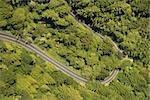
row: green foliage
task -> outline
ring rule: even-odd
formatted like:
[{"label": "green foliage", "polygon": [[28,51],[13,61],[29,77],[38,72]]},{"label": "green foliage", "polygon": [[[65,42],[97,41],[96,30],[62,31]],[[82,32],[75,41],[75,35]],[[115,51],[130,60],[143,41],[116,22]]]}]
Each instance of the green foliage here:
[{"label": "green foliage", "polygon": [[32,94],[37,93],[36,87],[37,88],[39,87],[35,84],[37,84],[36,80],[35,80],[30,76],[23,76],[19,74],[17,75],[16,76],[16,88],[18,92],[22,92],[23,91],[27,92],[28,94]]},{"label": "green foliage", "polygon": [[1,25],[0,23],[0,27],[5,27],[7,25],[7,21],[3,20],[1,22],[0,20]]},{"label": "green foliage", "polygon": [[105,87],[98,82],[92,82],[88,84],[87,87],[89,89],[105,97],[109,99],[116,100],[118,97],[120,100],[124,100],[123,99],[120,95],[116,94],[113,90],[109,89],[109,87]]},{"label": "green foliage", "polygon": [[42,13],[42,17],[51,18],[53,20],[57,20],[59,17],[57,13],[53,10],[47,10]]},{"label": "green foliage", "polygon": [[[148,27],[149,29],[149,1],[147,0],[22,0],[0,0],[0,30],[15,35],[19,38],[24,38],[27,42],[32,42],[53,58],[65,65],[79,74],[97,81],[89,84],[85,86],[81,86],[71,78],[56,69],[50,64],[40,59],[32,53],[28,52],[23,49],[11,44],[0,42],[0,99],[26,99],[30,100],[35,99],[45,100],[70,99],[74,100],[78,99],[91,100],[110,100],[137,99],[144,100],[148,99],[149,69],[148,70],[150,55],[149,49],[150,45],[149,40],[150,37]],[[101,85],[99,81],[105,79],[114,68],[120,68],[122,69],[119,74],[112,83],[108,86]],[[106,36],[102,39],[95,35],[93,31],[86,27],[82,23],[84,20],[93,30]],[[111,40],[115,41],[119,48],[123,50],[123,54],[119,54]],[[133,60],[132,64],[129,60],[121,60],[124,55],[128,55]],[[76,16],[71,16],[70,11],[74,12]],[[81,22],[77,21],[79,18]]]},{"label": "green foliage", "polygon": [[[1,47],[7,50],[6,52],[4,51],[1,52],[0,55],[2,61],[0,64],[0,74],[1,72],[0,79],[0,90],[3,90],[1,91],[0,92],[0,98],[5,99],[12,99],[12,100],[17,98],[24,99],[38,99],[40,98],[42,100],[48,99],[50,98],[54,100],[58,100],[56,99],[60,97],[57,97],[54,95],[58,93],[54,93],[53,95],[53,90],[50,89],[53,88],[58,87],[64,84],[67,86],[63,87],[63,88],[65,92],[65,88],[67,89],[66,92],[70,91],[70,98],[76,98],[76,93],[77,94],[78,94],[80,98],[82,98],[81,97],[77,89],[78,85],[77,87],[78,84],[69,77],[59,72],[50,64],[48,64],[44,62],[33,54],[31,52],[30,54],[23,49],[17,46],[13,45],[9,43],[4,43],[0,41],[1,45],[2,43]],[[16,61],[18,61],[23,64],[20,65],[16,65]],[[75,97],[72,97],[72,91],[76,92],[74,96],[75,96]],[[29,61],[33,61],[34,59],[34,64],[30,64],[31,62]],[[63,93],[62,90],[63,89],[59,89],[60,93]],[[11,57],[15,55],[15,59]],[[62,80],[61,83],[59,83],[60,79]],[[67,87],[69,86],[72,86],[72,88]],[[16,54],[12,53],[14,52],[16,52]],[[10,58],[12,59],[8,60],[6,60]],[[54,73],[57,71],[57,74]],[[72,89],[75,88],[77,88],[76,89]],[[59,80],[58,78],[59,75]]]},{"label": "green foliage", "polygon": [[70,24],[63,19],[58,19],[60,20],[56,21],[56,24],[60,26],[68,26]]},{"label": "green foliage", "polygon": [[25,9],[23,8],[18,8],[14,11],[12,19],[12,24],[15,25],[13,24],[23,23],[24,22],[26,18],[25,13]]},{"label": "green foliage", "polygon": [[64,85],[60,86],[62,87],[58,87],[58,91],[59,91],[57,95],[58,99],[61,100],[67,100],[65,99],[74,100],[78,100],[76,99],[81,100],[82,100],[82,98],[79,93],[78,91],[71,87],[68,87]]},{"label": "green foliage", "polygon": [[5,0],[1,0],[0,3],[0,16],[1,14],[0,19],[7,18],[11,17],[13,9],[11,5],[10,5],[5,2],[3,1]]},{"label": "green foliage", "polygon": [[[149,17],[148,6],[150,3],[148,0],[124,0],[126,1],[118,0],[99,0],[88,2],[88,3],[84,5],[83,1],[79,1],[79,2],[72,0],[70,1],[73,3],[70,3],[77,17],[86,22],[84,23],[90,24],[91,28],[97,32],[98,32],[104,35],[110,36],[114,41],[118,43],[119,47],[124,50],[124,53],[127,54],[134,59],[139,61],[142,62],[145,67],[147,67],[147,60],[144,59],[148,59],[150,58],[146,55],[150,55],[148,52],[149,41],[149,31],[148,33],[149,24],[146,22],[149,22]],[[78,4],[83,4],[82,6]]]}]

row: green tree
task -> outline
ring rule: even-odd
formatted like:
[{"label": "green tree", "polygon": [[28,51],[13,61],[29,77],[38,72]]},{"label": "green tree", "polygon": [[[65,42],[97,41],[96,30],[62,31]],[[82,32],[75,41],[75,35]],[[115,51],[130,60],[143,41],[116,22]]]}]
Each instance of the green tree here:
[{"label": "green tree", "polygon": [[59,87],[58,88],[58,94],[57,92],[58,96],[57,94],[58,99],[63,100],[67,99],[71,100],[75,100],[79,99],[77,100],[82,100],[82,98],[79,92],[75,89],[71,87],[68,87],[64,85],[63,85]]},{"label": "green tree", "polygon": [[16,24],[21,23],[21,24],[25,21],[26,17],[26,12],[24,8],[18,8],[14,11],[12,19],[10,20],[12,20],[12,24]]}]

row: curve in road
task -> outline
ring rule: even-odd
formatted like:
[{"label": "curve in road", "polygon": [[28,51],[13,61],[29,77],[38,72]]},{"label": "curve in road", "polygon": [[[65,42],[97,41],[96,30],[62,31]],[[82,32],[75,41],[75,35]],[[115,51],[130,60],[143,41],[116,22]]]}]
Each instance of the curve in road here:
[{"label": "curve in road", "polygon": [[[84,26],[94,33],[98,36],[103,39],[106,37],[104,36],[100,33],[94,31],[90,26],[83,22],[79,21],[79,20],[73,12],[70,12],[70,15],[75,18],[76,21]],[[108,38],[110,39],[114,46],[116,50],[117,50],[121,53],[123,53],[123,49],[122,51],[113,40],[109,37]]]},{"label": "curve in road", "polygon": [[[58,62],[44,53],[44,52],[32,44],[30,44],[26,43],[26,41],[22,39],[17,39],[15,36],[7,34],[8,33],[0,32],[0,39],[11,42],[16,43],[20,45],[26,49],[27,49],[35,53],[40,56],[43,60],[47,61],[55,65],[57,68],[58,69],[64,73],[70,76],[76,80],[82,82],[82,83],[86,83],[91,79],[85,78],[77,74],[68,68],[64,65]],[[113,70],[112,74],[103,80],[99,82],[103,83],[101,84],[107,84],[111,82],[115,77],[117,74],[119,70],[115,70],[117,69]]]}]

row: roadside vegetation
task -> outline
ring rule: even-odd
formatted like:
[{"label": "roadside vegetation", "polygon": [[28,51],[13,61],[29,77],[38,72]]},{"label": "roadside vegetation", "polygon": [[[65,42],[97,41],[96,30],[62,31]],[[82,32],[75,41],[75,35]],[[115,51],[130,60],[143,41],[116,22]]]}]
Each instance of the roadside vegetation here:
[{"label": "roadside vegetation", "polygon": [[[115,100],[119,98],[121,100],[136,100],[140,99],[147,100],[149,96],[148,91],[149,78],[148,76],[150,64],[149,65],[150,55],[150,37],[148,28],[149,22],[148,1],[144,0],[131,1],[125,0],[126,1],[116,0],[50,0],[43,0],[43,2],[39,0],[28,0],[24,2],[20,0],[0,0],[0,30],[9,34],[15,35],[16,37],[25,39],[28,43],[32,43],[43,50],[47,54],[76,72],[77,73],[92,80],[89,84],[82,86],[71,78],[70,77],[55,69],[53,65],[43,61],[34,54],[30,53],[16,45],[0,41],[0,91],[0,98],[7,98],[12,100],[12,98],[29,98],[29,100],[40,98],[44,100],[49,99],[68,100],[101,100],[108,99]],[[108,76],[115,67],[121,69],[118,75],[112,83],[108,86],[101,85],[99,81]],[[100,38],[92,31],[76,20],[77,19],[91,27],[95,31],[104,35],[104,39]],[[117,44],[119,48],[123,50],[123,53],[119,53],[114,47],[113,43],[111,42],[110,37]],[[127,60],[122,60],[127,54],[133,61]],[[74,12],[75,16],[71,16],[70,12]]]},{"label": "roadside vegetation", "polygon": [[6,17],[2,16],[2,20],[6,23],[5,26],[0,27],[2,31],[15,35],[19,38],[23,38],[28,41],[27,42],[36,44],[38,46],[51,56],[66,65],[70,68],[82,75],[93,79],[97,77],[98,76],[103,79],[115,68],[121,67],[120,66],[122,58],[122,57],[114,47],[113,49],[113,45],[111,42],[108,38],[102,39],[97,36],[89,30],[75,20],[74,17],[69,14],[71,7],[63,0],[57,1],[53,0],[49,3],[44,4],[40,4],[36,2],[29,2],[28,5],[23,4],[23,3],[15,5],[10,5],[9,2],[5,2],[1,1],[3,3],[0,3],[2,7],[1,10],[2,15],[6,15],[4,14],[7,10],[9,12],[6,12],[11,14]]},{"label": "roadside vegetation", "polygon": [[[147,73],[148,75],[148,71],[143,69],[140,71],[133,67],[127,66],[117,77],[109,86],[105,86],[99,83],[101,82],[94,80],[85,85],[81,85],[68,76],[57,70],[53,65],[49,63],[44,61],[37,56],[33,53],[27,51],[19,46],[18,45],[7,42],[0,41],[0,75],[0,99],[5,100],[11,100],[20,99],[18,100],[26,99],[31,100],[35,99],[46,100],[52,99],[53,100],[87,100],[100,100],[107,99],[116,100],[118,97],[120,100],[124,100],[129,99],[129,100],[138,99],[146,99],[148,95],[148,88],[146,84],[148,78]],[[139,67],[140,66],[132,65],[133,66]]]},{"label": "roadside vegetation", "polygon": [[72,7],[72,11],[76,16],[80,20],[88,25],[94,30],[100,34],[106,35],[112,38],[112,40],[116,42],[117,43],[119,48],[123,50],[125,54],[132,58],[137,62],[141,63],[144,67],[148,68],[150,58],[150,54],[149,50],[150,46],[150,29],[149,31],[150,26],[149,22],[150,22],[149,6],[150,2],[149,0],[66,0]]}]

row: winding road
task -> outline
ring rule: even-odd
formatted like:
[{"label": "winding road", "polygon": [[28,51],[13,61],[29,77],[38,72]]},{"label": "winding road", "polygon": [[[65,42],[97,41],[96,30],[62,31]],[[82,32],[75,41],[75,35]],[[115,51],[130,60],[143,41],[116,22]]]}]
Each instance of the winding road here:
[{"label": "winding road", "polygon": [[[79,21],[79,20],[73,12],[70,12],[70,15],[75,18],[76,21],[81,24],[85,27],[87,28],[98,36],[103,39],[106,37],[104,36],[100,33],[96,32],[89,26],[83,22]],[[124,51],[119,48],[118,47],[116,43],[109,37],[108,38],[110,39],[116,50],[118,50],[118,52],[123,53],[123,52]]]},{"label": "winding road", "polygon": [[101,80],[101,84],[108,84],[115,78],[119,71],[120,70],[116,69],[112,71],[111,75],[107,77],[102,81]]},{"label": "winding road", "polygon": [[[47,61],[55,65],[57,68],[58,69],[64,73],[68,75],[74,79],[80,82],[85,83],[89,83],[87,82],[91,79],[85,78],[84,77],[77,74],[68,68],[66,68],[68,67],[64,65],[55,60],[47,55],[40,49],[36,47],[36,46],[32,44],[28,44],[25,40],[21,39],[17,39],[15,36],[11,35],[8,34],[0,31],[0,39],[3,40],[19,44],[20,45],[26,49],[27,49],[35,53],[40,56],[43,60]],[[120,70],[114,69],[116,70],[113,70],[111,75],[107,77],[103,80],[99,81],[103,84],[109,84],[116,76],[119,71]]]}]

